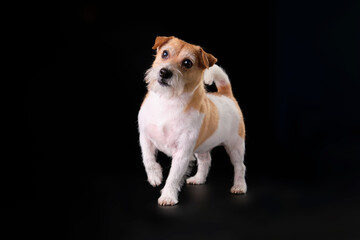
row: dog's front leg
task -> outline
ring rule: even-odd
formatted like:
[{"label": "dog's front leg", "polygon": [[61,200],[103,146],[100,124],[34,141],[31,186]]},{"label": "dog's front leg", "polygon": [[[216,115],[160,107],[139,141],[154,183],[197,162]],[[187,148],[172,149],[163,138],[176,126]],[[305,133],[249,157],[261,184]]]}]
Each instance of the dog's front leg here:
[{"label": "dog's front leg", "polygon": [[162,190],[162,194],[158,200],[158,204],[165,206],[170,205],[174,205],[178,203],[178,192],[180,191],[184,178],[186,172],[189,165],[190,160],[192,157],[192,148],[186,148],[188,149],[177,150],[173,155],[172,163],[170,171],[164,187]]},{"label": "dog's front leg", "polygon": [[156,162],[155,153],[156,153],[156,149],[152,142],[146,137],[145,138],[144,134],[140,133],[140,142],[142,153],[143,162],[148,177],[148,181],[151,185],[155,187],[160,185],[162,181],[162,169],[159,163]]}]

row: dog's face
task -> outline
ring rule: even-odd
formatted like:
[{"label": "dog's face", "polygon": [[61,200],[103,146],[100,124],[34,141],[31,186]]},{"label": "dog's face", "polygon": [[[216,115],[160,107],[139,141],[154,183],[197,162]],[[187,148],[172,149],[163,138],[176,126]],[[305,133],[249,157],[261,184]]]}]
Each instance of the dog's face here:
[{"label": "dog's face", "polygon": [[202,84],[203,73],[205,69],[210,67],[217,62],[215,57],[205,52],[200,46],[192,45],[174,37],[157,37],[153,49],[157,50],[156,57],[151,68],[146,73],[145,80],[148,84],[148,89],[151,91],[157,92],[169,97],[174,96],[178,96],[185,92],[191,92],[200,84]]}]

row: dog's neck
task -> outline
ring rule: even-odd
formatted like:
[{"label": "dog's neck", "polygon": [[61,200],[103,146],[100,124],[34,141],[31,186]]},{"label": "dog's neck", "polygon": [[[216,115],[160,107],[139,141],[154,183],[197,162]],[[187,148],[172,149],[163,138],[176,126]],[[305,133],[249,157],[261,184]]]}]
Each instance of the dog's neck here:
[{"label": "dog's neck", "polygon": [[206,97],[206,91],[204,87],[203,82],[201,82],[191,91],[186,91],[181,94],[177,96],[168,96],[160,94],[156,92],[150,91],[158,100],[160,105],[168,105],[166,106],[172,105],[172,107],[176,108],[180,108],[185,112],[189,111],[192,108],[196,109],[200,109]]},{"label": "dog's neck", "polygon": [[187,105],[189,101],[192,97],[192,93],[188,92],[183,92],[182,94],[178,95],[172,95],[170,96],[166,94],[162,94],[157,92],[152,91],[148,92],[156,99],[158,105],[159,104],[161,106],[167,106],[171,105],[172,107],[181,108],[182,108]]},{"label": "dog's neck", "polygon": [[184,110],[186,112],[192,108],[196,109],[200,109],[202,104],[204,103],[204,99],[206,98],[206,92],[202,81],[194,90],[192,94],[191,93],[191,97],[189,100],[187,105]]}]

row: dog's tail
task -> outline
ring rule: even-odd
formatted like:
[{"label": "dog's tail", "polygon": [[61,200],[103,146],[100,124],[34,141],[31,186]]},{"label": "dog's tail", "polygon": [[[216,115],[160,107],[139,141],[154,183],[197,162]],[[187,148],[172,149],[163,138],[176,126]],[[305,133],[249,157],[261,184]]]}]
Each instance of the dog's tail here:
[{"label": "dog's tail", "polygon": [[215,64],[213,66],[205,70],[204,75],[204,83],[208,85],[212,85],[215,81],[215,84],[217,88],[217,93],[231,97],[233,97],[233,95],[231,85],[228,76],[222,68]]}]

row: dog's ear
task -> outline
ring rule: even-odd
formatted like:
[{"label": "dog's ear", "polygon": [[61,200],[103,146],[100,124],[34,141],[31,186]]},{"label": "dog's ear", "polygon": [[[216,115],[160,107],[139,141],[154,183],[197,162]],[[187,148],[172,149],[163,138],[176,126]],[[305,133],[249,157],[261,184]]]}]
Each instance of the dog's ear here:
[{"label": "dog's ear", "polygon": [[173,36],[167,37],[162,36],[158,36],[157,38],[156,36],[155,42],[152,48],[154,50],[158,49],[158,47],[160,47],[166,43],[170,40],[174,38]]},{"label": "dog's ear", "polygon": [[206,53],[201,47],[200,50],[200,66],[205,67],[203,68],[208,68],[214,65],[217,61],[217,60],[212,54]]}]

